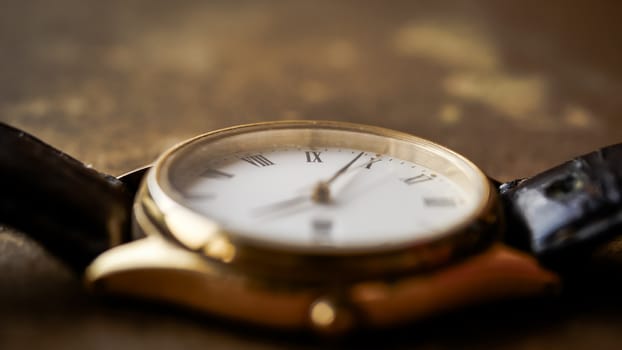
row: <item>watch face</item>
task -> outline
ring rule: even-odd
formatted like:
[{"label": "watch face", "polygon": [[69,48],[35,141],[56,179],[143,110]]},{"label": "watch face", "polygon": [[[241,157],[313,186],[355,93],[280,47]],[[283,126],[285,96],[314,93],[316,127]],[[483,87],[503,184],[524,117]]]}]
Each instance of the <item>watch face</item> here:
[{"label": "watch face", "polygon": [[277,122],[238,127],[203,135],[182,144],[163,156],[149,177],[148,186],[157,203],[167,203],[218,229],[232,239],[261,246],[324,253],[379,251],[431,242],[448,235],[471,222],[481,213],[490,195],[487,179],[473,164],[457,154],[431,142],[408,135],[379,128],[332,122]]}]

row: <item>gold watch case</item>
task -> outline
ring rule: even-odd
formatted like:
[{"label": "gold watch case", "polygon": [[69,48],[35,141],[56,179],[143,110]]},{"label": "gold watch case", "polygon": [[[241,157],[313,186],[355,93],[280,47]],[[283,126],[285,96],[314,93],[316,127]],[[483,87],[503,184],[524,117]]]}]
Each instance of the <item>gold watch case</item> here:
[{"label": "gold watch case", "polygon": [[[311,328],[325,332],[338,332],[357,327],[383,327],[423,317],[458,306],[489,299],[538,293],[560,283],[555,275],[541,268],[533,258],[496,242],[502,225],[501,213],[496,193],[486,176],[472,163],[456,153],[434,143],[407,134],[376,127],[330,121],[287,121],[252,124],[219,130],[188,140],[162,155],[145,177],[135,199],[134,212],[135,231],[142,238],[114,247],[97,258],[86,271],[86,282],[96,292],[128,295],[170,302],[218,315],[262,325],[286,329]],[[469,168],[462,172],[471,178],[460,179],[481,185],[482,195],[476,208],[469,217],[432,240],[379,249],[326,252],[256,242],[222,229],[219,224],[188,209],[167,195],[165,178],[172,159],[203,142],[210,142],[269,129],[275,136],[274,142],[281,144],[362,147],[366,150],[411,159],[414,155],[402,144],[415,143],[424,151],[418,161],[450,173],[456,166]],[[261,145],[261,137],[248,137],[245,144],[234,143],[222,152],[232,152]],[[353,137],[338,137],[346,132]],[[356,134],[368,135],[358,140]]]}]

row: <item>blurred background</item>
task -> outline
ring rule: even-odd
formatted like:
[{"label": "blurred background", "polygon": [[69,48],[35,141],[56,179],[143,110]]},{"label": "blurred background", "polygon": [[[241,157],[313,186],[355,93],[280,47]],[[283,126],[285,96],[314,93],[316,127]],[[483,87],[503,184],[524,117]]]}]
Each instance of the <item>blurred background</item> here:
[{"label": "blurred background", "polygon": [[[444,144],[473,160],[488,174],[502,181],[527,176],[597,147],[622,141],[622,88],[622,27],[619,19],[622,3],[614,1],[460,1],[193,1],[135,0],[83,1],[77,0],[35,1],[1,0],[0,5],[0,120],[24,129],[102,171],[119,174],[149,163],[170,145],[200,133],[234,124],[283,119],[330,119],[371,124],[406,131]],[[37,247],[17,233],[0,230],[0,346],[20,347],[103,348],[162,347],[286,348],[303,345],[238,332],[218,322],[114,304],[104,307],[83,294],[80,284]],[[569,303],[580,307],[568,315],[557,306],[535,326],[501,319],[504,314],[489,309],[489,320],[476,322],[449,340],[438,332],[428,338],[404,330],[393,345],[412,344],[437,349],[465,343],[480,348],[530,349],[613,348],[622,341],[622,318],[585,299]],[[463,321],[450,321],[449,333],[465,327]],[[491,340],[487,328],[501,327]]]},{"label": "blurred background", "polygon": [[[334,119],[373,124],[410,132],[446,144],[472,158],[490,174],[505,179],[529,174],[533,170],[602,145],[622,140],[622,129],[615,126],[622,103],[619,94],[622,76],[622,31],[618,22],[622,6],[614,1],[376,1],[95,1],[2,1],[0,13],[0,119],[28,130],[101,169],[117,173],[144,164],[173,143],[208,130],[241,123],[282,119]],[[500,165],[499,158],[512,160]]]}]

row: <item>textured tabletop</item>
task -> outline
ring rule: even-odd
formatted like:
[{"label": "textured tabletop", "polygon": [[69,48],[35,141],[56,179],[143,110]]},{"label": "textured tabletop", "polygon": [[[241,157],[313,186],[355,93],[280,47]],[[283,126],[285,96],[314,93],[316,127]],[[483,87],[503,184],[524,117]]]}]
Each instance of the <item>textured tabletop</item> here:
[{"label": "textured tabletop", "polygon": [[[330,119],[372,124],[408,132],[442,143],[470,158],[492,177],[502,180],[528,176],[571,157],[605,145],[622,141],[622,26],[619,21],[622,6],[615,2],[543,1],[252,1],[32,1],[4,0],[0,2],[0,120],[23,129],[100,170],[117,175],[152,161],[161,152],[178,141],[213,129],[247,122],[290,119]],[[606,286],[594,285],[591,291],[547,300],[507,303],[460,312],[394,331],[327,344],[305,336],[271,333],[165,307],[97,299],[85,293],[79,281],[22,234],[0,227],[0,349],[58,348],[69,349],[212,349],[225,348],[248,349],[346,347],[447,349],[451,348],[512,349],[616,349],[622,347],[622,307]]]}]

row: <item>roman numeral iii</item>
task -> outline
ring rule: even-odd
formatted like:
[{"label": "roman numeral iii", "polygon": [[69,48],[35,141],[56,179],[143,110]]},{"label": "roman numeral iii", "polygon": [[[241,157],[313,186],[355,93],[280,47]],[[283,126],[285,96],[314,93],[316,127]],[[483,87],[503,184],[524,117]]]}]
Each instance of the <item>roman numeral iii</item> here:
[{"label": "roman numeral iii", "polygon": [[407,178],[408,179],[402,179],[403,182],[408,185],[413,185],[419,183],[428,181],[432,180],[437,176],[433,174],[429,175],[425,174],[419,174],[419,175]]},{"label": "roman numeral iii", "polygon": [[274,165],[274,163],[261,154],[257,154],[259,155],[253,155],[245,157],[239,158],[257,167],[262,167]]}]

